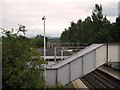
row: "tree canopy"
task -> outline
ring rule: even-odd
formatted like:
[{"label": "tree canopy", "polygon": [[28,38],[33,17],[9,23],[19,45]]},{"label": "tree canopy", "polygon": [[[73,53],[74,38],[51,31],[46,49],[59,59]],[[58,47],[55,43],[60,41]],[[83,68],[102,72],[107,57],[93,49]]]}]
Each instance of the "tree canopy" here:
[{"label": "tree canopy", "polygon": [[40,59],[40,54],[36,53],[36,51],[34,51],[34,48],[32,44],[30,39],[24,36],[20,35],[18,35],[19,32],[23,32],[25,35],[26,29],[25,31],[25,26],[21,25],[19,25],[19,28],[15,34],[14,29],[9,30],[5,30],[4,28],[3,32],[5,35],[6,36],[2,36],[2,87],[5,88],[39,88],[44,87],[45,83],[44,84],[44,79],[42,77],[42,71],[38,68],[36,67],[41,67],[41,64],[45,62],[44,61],[41,57]]},{"label": "tree canopy", "polygon": [[76,22],[78,23],[74,23],[74,21],[72,21],[70,27],[67,28],[69,29],[65,29],[62,33],[60,39],[63,42],[78,42],[82,44],[86,44],[87,42],[87,44],[98,43],[119,43],[120,41],[120,17],[118,17],[116,18],[116,22],[114,23],[112,23],[108,20],[107,19],[106,15],[103,15],[102,10],[102,5],[95,4],[95,6],[92,12],[91,18],[89,15],[83,22],[81,19]]},{"label": "tree canopy", "polygon": [[[44,36],[40,35],[35,36],[37,37],[31,39],[31,41],[34,46],[34,47],[39,48],[43,48],[44,44]],[[46,43],[47,45],[48,38],[46,36],[45,40],[46,38]]]}]

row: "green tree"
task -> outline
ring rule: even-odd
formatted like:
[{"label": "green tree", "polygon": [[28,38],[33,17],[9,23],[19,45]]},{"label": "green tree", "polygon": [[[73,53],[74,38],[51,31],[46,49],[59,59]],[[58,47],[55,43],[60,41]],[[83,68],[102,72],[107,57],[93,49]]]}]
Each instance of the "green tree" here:
[{"label": "green tree", "polygon": [[61,34],[61,38],[60,36],[61,41],[68,42],[69,38],[69,32],[66,28],[65,31],[64,30]]},{"label": "green tree", "polygon": [[[32,44],[37,48],[42,48],[44,45],[44,36],[40,35],[37,35],[35,38],[31,39]],[[47,45],[48,38],[46,36],[46,43]]]},{"label": "green tree", "polygon": [[119,40],[120,36],[120,16],[116,18],[116,22],[112,23],[112,24],[110,28],[110,34],[112,38],[112,42],[116,43],[120,43],[120,38]]},{"label": "green tree", "polygon": [[88,16],[84,21],[80,20],[77,21],[77,23],[71,22],[71,24],[69,28],[62,32],[61,36],[61,40],[66,42],[78,42],[82,44],[86,44],[99,43],[119,43],[120,41],[120,17],[118,17],[116,18],[116,22],[112,23],[108,20],[107,19],[106,15],[104,16],[102,12],[102,5],[95,4],[95,7],[92,12],[92,19]]},{"label": "green tree", "polygon": [[92,16],[94,28],[95,33],[96,32],[100,31],[100,29],[102,26],[103,15],[102,12],[102,5],[95,4],[95,7],[92,12]]},{"label": "green tree", "polygon": [[36,51],[34,51],[34,48],[30,41],[31,40],[26,37],[21,35],[18,35],[19,32],[23,32],[25,34],[26,31],[24,26],[20,25],[18,31],[17,29],[17,33],[14,33],[14,32],[13,28],[11,31],[7,30],[3,30],[3,33],[7,36],[2,36],[2,87],[5,88],[39,88],[44,87],[45,84],[43,79],[42,78],[42,71],[37,68],[37,67],[41,67],[41,64],[45,62],[44,61],[41,57],[40,59],[40,54],[36,53]]},{"label": "green tree", "polygon": [[112,42],[112,39],[110,35],[110,29],[111,25],[109,20],[107,20],[106,16],[105,16],[102,21],[102,27],[98,29],[101,31],[98,31],[95,37],[96,38],[95,42],[102,43],[107,43]]}]

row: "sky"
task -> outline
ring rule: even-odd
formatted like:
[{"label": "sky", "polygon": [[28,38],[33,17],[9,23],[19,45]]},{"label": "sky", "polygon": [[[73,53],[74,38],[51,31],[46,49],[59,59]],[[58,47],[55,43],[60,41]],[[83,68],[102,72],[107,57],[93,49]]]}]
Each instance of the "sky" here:
[{"label": "sky", "polygon": [[[115,20],[118,15],[118,1],[120,0],[1,0],[0,3],[0,28],[9,29],[13,28],[16,29],[18,28],[18,24],[20,24],[25,25],[27,30],[26,35],[28,37],[34,37],[39,34],[39,35],[43,35],[44,31],[43,22],[42,17],[45,16],[46,18],[45,24],[46,28],[46,36],[51,37],[60,37],[61,33],[65,30],[64,29],[69,27],[71,22],[74,21],[75,23],[80,19],[84,20],[87,16],[91,16],[92,15],[92,11],[94,8],[95,4],[101,4],[103,8],[103,15],[106,15],[108,20],[112,21],[110,22],[115,22]],[[3,35],[0,30],[0,36],[2,36]]]}]

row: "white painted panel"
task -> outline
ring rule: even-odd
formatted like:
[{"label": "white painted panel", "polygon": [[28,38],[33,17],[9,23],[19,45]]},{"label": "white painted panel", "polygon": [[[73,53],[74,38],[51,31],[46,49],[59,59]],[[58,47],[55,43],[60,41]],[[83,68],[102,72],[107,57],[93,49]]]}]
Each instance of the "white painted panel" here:
[{"label": "white painted panel", "polygon": [[119,47],[118,50],[118,62],[120,62],[120,45],[117,47]]},{"label": "white painted panel", "polygon": [[83,73],[84,75],[94,70],[95,68],[95,51],[93,51],[83,56]]},{"label": "white painted panel", "polygon": [[113,62],[117,62],[118,60],[118,45],[108,45],[108,62],[111,62],[109,61]]},{"label": "white painted panel", "polygon": [[47,76],[46,77],[47,84],[51,86],[56,86],[56,70],[47,70],[46,73]]},{"label": "white painted panel", "polygon": [[[55,56],[46,56],[46,59],[54,59],[55,57]],[[56,59],[61,59],[61,56],[57,56],[56,55]],[[64,59],[69,57],[71,56],[63,56]],[[40,56],[43,57],[44,59],[44,56]]]},{"label": "white painted panel", "polygon": [[77,78],[82,76],[82,57],[81,57],[76,60],[72,62],[71,63],[71,81],[76,80],[74,79],[78,79]]},{"label": "white painted panel", "polygon": [[69,83],[70,78],[69,77],[69,64],[66,64],[66,65],[58,69],[58,83],[60,83],[64,85],[68,83]]},{"label": "white painted panel", "polygon": [[96,68],[100,66],[105,63],[106,63],[106,45],[102,46],[96,49]]}]

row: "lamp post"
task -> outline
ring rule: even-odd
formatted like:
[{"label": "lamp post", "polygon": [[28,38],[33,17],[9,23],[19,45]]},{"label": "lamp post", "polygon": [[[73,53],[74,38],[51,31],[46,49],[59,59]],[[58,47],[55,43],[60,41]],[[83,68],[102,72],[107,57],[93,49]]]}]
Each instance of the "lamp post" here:
[{"label": "lamp post", "polygon": [[[46,20],[45,16],[41,19],[44,20],[44,59],[46,62],[46,57],[45,59],[46,54],[45,41],[45,20]],[[45,84],[46,84],[46,64],[45,62],[44,68],[44,72]],[[45,86],[45,90],[46,90],[46,85]]]}]

